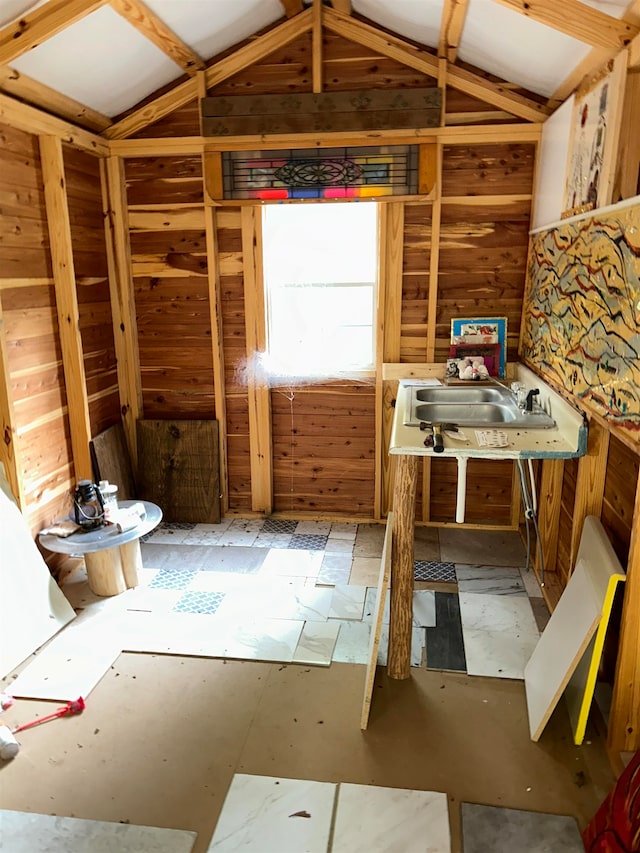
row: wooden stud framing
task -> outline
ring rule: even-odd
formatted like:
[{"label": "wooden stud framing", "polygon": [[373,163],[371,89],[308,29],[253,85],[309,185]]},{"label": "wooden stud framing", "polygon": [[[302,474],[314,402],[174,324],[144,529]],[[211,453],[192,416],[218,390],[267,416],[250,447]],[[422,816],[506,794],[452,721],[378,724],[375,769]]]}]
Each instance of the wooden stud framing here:
[{"label": "wooden stud framing", "polygon": [[16,444],[17,435],[9,368],[1,300],[0,301],[0,426],[1,430],[0,439],[0,462],[4,463],[5,473],[13,494],[20,508],[24,509],[26,505],[23,483],[22,470],[19,460],[19,450]]},{"label": "wooden stud framing", "polygon": [[631,70],[627,73],[623,105],[623,114],[619,141],[617,161],[618,165],[614,186],[613,200],[619,198],[624,199],[633,197],[637,193],[638,183],[640,179],[640,135],[637,124],[640,113],[640,69]]},{"label": "wooden stud framing", "polygon": [[219,479],[221,490],[221,507],[223,515],[229,511],[229,492],[227,462],[227,427],[224,370],[224,359],[222,341],[222,319],[217,238],[217,211],[210,206],[205,208],[205,220],[207,255],[209,308],[211,327],[211,341],[212,349],[215,417],[219,425]]},{"label": "wooden stud framing", "polygon": [[[541,478],[538,503],[538,524],[542,546],[542,554],[544,566],[544,573],[555,573],[557,568],[558,531],[558,520],[560,515],[564,469],[564,460],[550,460],[542,461]],[[534,567],[539,580],[542,580],[540,553],[536,552]]]},{"label": "wooden stud framing", "polygon": [[352,10],[351,4],[351,0],[331,0],[331,4],[333,8],[337,11],[346,15],[350,15]]},{"label": "wooden stud framing", "polygon": [[76,148],[82,149],[99,156],[107,156],[109,152],[108,145],[101,137],[56,117],[43,112],[36,108],[20,102],[9,96],[0,94],[0,122],[29,133],[54,136]]},{"label": "wooden stud framing", "polygon": [[313,93],[318,94],[322,92],[323,84],[322,70],[323,66],[322,11],[322,0],[314,0],[313,7],[312,44],[312,89]]},{"label": "wooden stud framing", "polygon": [[631,752],[640,749],[640,475],[636,491],[630,548],[628,561],[621,626],[621,631],[609,721],[608,742],[610,750]]},{"label": "wooden stud framing", "polygon": [[169,28],[153,11],[140,0],[110,0],[111,7],[172,60],[186,73],[192,76],[206,67],[202,59]]},{"label": "wooden stud framing", "polygon": [[261,237],[261,208],[243,207],[241,213],[245,295],[244,293],[247,358],[246,374],[247,378],[250,440],[252,498],[252,511],[271,514],[273,501],[273,487],[270,391],[262,369],[254,357],[266,350],[266,324],[262,264]]},{"label": "wooden stud framing", "polygon": [[575,39],[596,46],[622,48],[638,33],[637,27],[601,12],[577,0],[562,0],[561,4],[553,0],[493,0],[496,2]]},{"label": "wooden stud framing", "polygon": [[40,140],[41,162],[57,310],[73,457],[76,479],[92,478],[92,467],[89,449],[91,433],[77,298],[71,237],[69,210],[67,201],[62,144],[58,137],[42,136]]},{"label": "wooden stud framing", "polygon": [[0,30],[0,65],[8,64],[73,23],[106,4],[109,0],[49,0],[46,4],[23,16],[18,20]]},{"label": "wooden stud framing", "polygon": [[137,468],[137,443],[136,424],[143,414],[137,327],[131,262],[126,191],[123,162],[118,157],[111,157],[101,163],[101,175],[112,315],[122,421],[133,468]]},{"label": "wooden stud framing", "polygon": [[205,189],[205,200],[207,204],[219,203],[224,197],[222,166],[222,153],[214,151],[205,151],[203,155],[203,170]]},{"label": "wooden stud framing", "polygon": [[280,0],[281,4],[283,7],[286,17],[289,18],[293,17],[303,11],[304,7],[302,0]]},{"label": "wooden stud framing", "polygon": [[[429,76],[437,78],[439,71],[437,58],[396,37],[381,32],[376,28],[326,8],[324,12],[324,24],[327,29],[349,40],[360,44]],[[544,121],[550,113],[549,109],[512,92],[505,87],[490,82],[472,73],[456,67],[449,67],[448,80],[450,86],[472,95],[529,121]]]},{"label": "wooden stud framing", "polygon": [[572,523],[570,558],[570,572],[574,568],[583,527],[584,518],[588,515],[594,515],[600,518],[603,502],[610,434],[609,430],[596,419],[592,419],[589,424],[588,431],[587,454],[579,459],[575,491],[575,499]]},{"label": "wooden stud framing", "polygon": [[460,40],[468,8],[469,0],[444,0],[438,47],[438,56],[452,63],[456,61]]}]

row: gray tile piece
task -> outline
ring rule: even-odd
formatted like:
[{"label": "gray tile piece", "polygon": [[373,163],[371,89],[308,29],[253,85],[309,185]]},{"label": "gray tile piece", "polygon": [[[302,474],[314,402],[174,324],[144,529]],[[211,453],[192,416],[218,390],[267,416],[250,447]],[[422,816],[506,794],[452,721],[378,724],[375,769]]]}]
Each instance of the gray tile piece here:
[{"label": "gray tile piece", "polygon": [[268,549],[254,548],[247,546],[226,546],[220,545],[206,548],[206,556],[201,567],[202,570],[225,572],[231,572],[251,574],[260,570],[269,552]]},{"label": "gray tile piece", "polygon": [[433,527],[425,527],[419,526],[415,528],[414,539],[414,558],[417,560],[425,560],[436,561],[440,560],[440,546],[438,529]]},{"label": "gray tile piece", "polygon": [[576,820],[572,817],[479,805],[466,803],[461,804],[464,853],[529,853],[584,853],[584,847]]},{"label": "gray tile piece", "polygon": [[350,554],[330,553],[325,553],[321,565],[320,571],[317,577],[317,585],[335,585],[348,583],[351,571],[352,559]]},{"label": "gray tile piece", "polygon": [[521,568],[520,570],[522,579],[529,598],[542,598],[543,596],[542,590],[535,573],[533,569],[529,568],[530,569]]},{"label": "gray tile piece", "polygon": [[440,545],[440,559],[445,562],[453,562],[457,564],[497,566],[524,566],[526,562],[526,552],[519,533],[515,531],[493,531],[464,529],[460,530],[452,527],[439,529]]},{"label": "gray tile piece", "polygon": [[482,593],[486,594],[515,596],[526,597],[526,590],[519,569],[515,568],[484,566],[468,566],[456,565],[456,572],[458,583],[458,589],[460,593]]}]

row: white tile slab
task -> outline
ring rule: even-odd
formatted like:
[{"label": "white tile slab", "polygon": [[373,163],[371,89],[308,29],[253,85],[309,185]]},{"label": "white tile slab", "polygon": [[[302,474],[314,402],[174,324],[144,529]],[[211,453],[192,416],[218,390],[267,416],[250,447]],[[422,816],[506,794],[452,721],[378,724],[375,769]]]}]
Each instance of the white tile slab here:
[{"label": "white tile slab", "polygon": [[463,633],[467,670],[469,675],[518,679],[524,679],[524,669],[532,654],[538,641],[538,634],[525,634],[515,636],[505,631],[494,631],[467,629]]},{"label": "white tile slab", "polygon": [[331,662],[340,627],[336,622],[306,622],[303,629],[291,662],[328,666]]},{"label": "white tile slab", "polygon": [[258,533],[264,528],[264,521],[261,519],[247,519],[237,518],[232,521],[228,528],[229,531],[241,531]]},{"label": "white tile slab", "polygon": [[224,657],[225,645],[225,634],[219,628],[214,616],[206,614],[164,613],[150,613],[139,611],[128,612],[120,627],[120,634],[123,651],[163,654],[188,655],[208,657]]},{"label": "white tile slab", "polygon": [[329,538],[334,539],[345,539],[354,542],[357,534],[357,525],[348,523],[332,523],[329,535]]},{"label": "white tile slab", "polygon": [[341,538],[333,538],[329,537],[325,546],[325,553],[352,555],[354,546],[354,541]]},{"label": "white tile slab", "polygon": [[336,786],[329,783],[235,774],[229,790],[209,848],[209,853],[229,853],[241,850],[250,853],[327,853]]},{"label": "white tile slab", "polygon": [[301,635],[304,623],[300,621],[277,619],[261,619],[237,625],[227,623],[224,627],[224,656],[239,659],[270,661],[286,663],[291,662]]},{"label": "white tile slab", "polygon": [[188,531],[181,544],[188,545],[214,545],[221,544],[220,540],[225,530],[216,531],[212,531],[193,529],[195,530]]},{"label": "white tile slab", "polygon": [[330,522],[306,521],[299,521],[296,528],[295,533],[297,535],[316,535],[329,536],[332,526]]},{"label": "white tile slab", "polygon": [[9,853],[70,853],[142,853],[191,853],[197,837],[195,832],[75,818],[2,810],[0,814],[0,823],[2,827],[3,847]]},{"label": "white tile slab", "polygon": [[230,528],[220,536],[220,538],[217,544],[223,546],[251,546],[256,540],[258,533],[253,531],[245,531],[243,530]]},{"label": "white tile slab", "polygon": [[473,592],[497,595],[508,595],[525,596],[526,592],[519,568],[456,565],[456,573],[459,592]]},{"label": "white tile slab", "polygon": [[447,798],[446,794],[436,792],[409,790],[342,783],[339,787],[332,849],[332,853],[405,853],[448,853],[451,849]]},{"label": "white tile slab", "polygon": [[[416,667],[422,666],[423,660],[423,652],[426,640],[425,629],[414,625],[412,627],[412,635],[410,659],[410,665]],[[383,666],[387,665],[389,637],[389,624],[383,625],[381,632],[377,660],[377,664]]]},{"label": "white tile slab", "polygon": [[527,597],[488,594],[462,591],[459,595],[461,618],[463,630],[470,629],[498,631],[502,630],[511,634],[519,634],[524,633],[538,636],[539,634],[531,606]]},{"label": "white tile slab", "polygon": [[[375,588],[367,588],[363,618],[363,622],[371,623],[375,614],[375,610],[377,591]],[[390,620],[390,592],[387,591],[385,598],[382,621],[382,625],[388,625]]]},{"label": "white tile slab", "polygon": [[169,545],[183,544],[186,537],[191,531],[187,529],[158,528],[144,541],[151,544],[171,544]]},{"label": "white tile slab", "polygon": [[250,575],[242,573],[228,572],[204,571],[193,572],[193,577],[185,589],[188,590],[229,592],[236,591],[242,591],[247,595],[255,583],[255,575]]},{"label": "white tile slab", "polygon": [[222,519],[218,524],[206,523],[196,523],[194,530],[198,531],[219,532],[223,532],[228,529],[234,519],[228,518],[226,519]]},{"label": "white tile slab", "polygon": [[431,590],[416,590],[413,594],[413,622],[414,626],[423,627],[434,627],[436,624],[435,601],[435,593]]},{"label": "white tile slab", "polygon": [[340,630],[332,658],[334,662],[364,664],[368,662],[371,625],[367,623],[343,620],[335,620],[335,623],[340,625]]},{"label": "white tile slab", "polygon": [[367,588],[363,586],[357,586],[346,584],[336,584],[332,591],[331,604],[329,612],[329,618],[361,621],[363,618],[363,613]]},{"label": "white tile slab", "polygon": [[290,549],[270,549],[260,569],[258,574],[281,575],[311,577],[317,577],[321,567],[324,552],[320,551]]}]

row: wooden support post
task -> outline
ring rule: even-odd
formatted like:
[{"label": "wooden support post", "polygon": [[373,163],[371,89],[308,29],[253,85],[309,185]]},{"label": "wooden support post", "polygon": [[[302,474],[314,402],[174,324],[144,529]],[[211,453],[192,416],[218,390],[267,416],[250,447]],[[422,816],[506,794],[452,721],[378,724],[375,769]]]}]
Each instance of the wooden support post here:
[{"label": "wooden support post", "polygon": [[322,0],[314,0],[313,7],[312,40],[312,91],[317,94],[321,93],[323,89],[322,71],[323,65],[322,23]]},{"label": "wooden support post", "polygon": [[139,572],[143,567],[140,544],[139,538],[119,546],[119,551],[123,577],[127,589],[134,588],[139,585]]},{"label": "wooden support post", "polygon": [[213,369],[215,417],[219,425],[219,479],[221,491],[222,513],[227,513],[229,506],[229,496],[227,462],[227,431],[224,359],[222,340],[222,318],[217,233],[217,214],[214,208],[208,206],[205,210],[205,223],[208,269],[208,289]]},{"label": "wooden support post", "polygon": [[90,589],[97,595],[104,596],[112,596],[124,592],[127,588],[122,564],[121,553],[118,547],[97,552],[84,554],[84,558],[87,574]]},{"label": "wooden support post", "polygon": [[442,145],[438,141],[437,148],[437,159],[435,193],[435,200],[432,207],[432,215],[430,249],[429,287],[428,300],[426,351],[425,362],[430,363],[435,362],[436,336],[436,314],[438,287],[439,255],[441,216],[442,201],[441,197],[442,175]]},{"label": "wooden support post", "polygon": [[417,456],[409,455],[401,455],[398,459],[394,490],[392,544],[392,562],[388,664],[388,676],[395,679],[408,679],[410,674],[411,646],[413,612],[414,564],[414,525],[418,462]]},{"label": "wooden support post", "polygon": [[272,513],[273,490],[270,390],[258,357],[266,351],[266,319],[262,264],[261,231],[261,209],[253,207],[242,207],[241,218],[245,292],[244,292],[247,359],[246,367],[249,415],[251,478],[252,488],[252,511]]},{"label": "wooden support post", "polygon": [[0,439],[0,462],[4,464],[5,475],[20,509],[24,510],[26,506],[21,466],[19,460],[19,450],[16,444],[16,424],[5,336],[5,328],[2,310],[1,294],[0,297],[0,426],[1,430]]},{"label": "wooden support post", "polygon": [[133,469],[137,471],[137,447],[136,424],[143,414],[136,314],[130,252],[126,190],[123,162],[119,157],[110,157],[101,163],[101,173],[111,305],[122,421]]},{"label": "wooden support post", "polygon": [[51,136],[41,136],[40,141],[41,162],[58,319],[73,457],[76,479],[92,478],[92,468],[89,447],[91,433],[80,327],[72,247],[69,211],[67,202],[62,143],[59,138]]},{"label": "wooden support post", "polygon": [[[541,549],[545,573],[555,573],[557,568],[557,556],[559,529],[559,521],[561,505],[564,470],[564,461],[560,459],[543,460],[538,505],[538,526],[542,545]],[[541,555],[537,551],[534,567],[539,580],[541,580]]]},{"label": "wooden support post", "polygon": [[640,749],[640,474],[636,489],[631,539],[624,596],[620,638],[610,714],[608,736],[608,746],[613,751],[634,751]]},{"label": "wooden support post", "polygon": [[599,518],[602,510],[610,435],[609,430],[599,424],[596,420],[592,419],[589,424],[588,433],[587,454],[579,459],[572,524],[570,559],[570,572],[573,571],[581,537],[584,519],[588,515],[594,515]]}]

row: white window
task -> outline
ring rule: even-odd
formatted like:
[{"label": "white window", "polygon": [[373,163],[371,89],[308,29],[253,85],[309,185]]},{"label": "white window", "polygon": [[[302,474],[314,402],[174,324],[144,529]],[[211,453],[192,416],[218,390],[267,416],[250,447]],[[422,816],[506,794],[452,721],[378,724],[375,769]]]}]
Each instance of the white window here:
[{"label": "white window", "polygon": [[296,377],[328,376],[370,369],[374,363],[374,324],[378,261],[377,240],[377,203],[357,203],[266,205],[263,209],[263,250],[267,316],[267,351],[264,365],[270,375]]}]

